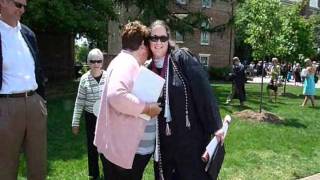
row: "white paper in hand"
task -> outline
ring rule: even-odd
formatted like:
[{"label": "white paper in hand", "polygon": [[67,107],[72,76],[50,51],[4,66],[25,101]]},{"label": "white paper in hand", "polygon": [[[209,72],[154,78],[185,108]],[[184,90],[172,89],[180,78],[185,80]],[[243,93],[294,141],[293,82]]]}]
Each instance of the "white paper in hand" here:
[{"label": "white paper in hand", "polygon": [[[144,67],[141,67],[138,76],[135,81],[132,93],[136,96],[141,100],[147,103],[152,103],[157,102],[158,99],[162,90],[163,86],[165,82],[165,79],[164,79],[150,70]],[[140,116],[140,117],[149,121],[150,117],[144,114]]]}]

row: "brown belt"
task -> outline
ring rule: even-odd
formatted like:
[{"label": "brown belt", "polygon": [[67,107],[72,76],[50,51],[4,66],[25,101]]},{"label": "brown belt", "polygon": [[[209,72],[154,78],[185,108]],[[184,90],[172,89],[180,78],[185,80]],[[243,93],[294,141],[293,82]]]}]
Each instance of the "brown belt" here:
[{"label": "brown belt", "polygon": [[23,97],[27,97],[31,96],[35,94],[35,91],[29,91],[27,92],[22,93],[8,94],[0,94],[0,98],[16,98]]}]

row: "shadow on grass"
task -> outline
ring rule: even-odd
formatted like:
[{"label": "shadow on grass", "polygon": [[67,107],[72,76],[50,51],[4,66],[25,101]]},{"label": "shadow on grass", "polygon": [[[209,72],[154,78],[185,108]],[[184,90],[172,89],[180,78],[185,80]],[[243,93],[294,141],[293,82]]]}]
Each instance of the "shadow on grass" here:
[{"label": "shadow on grass", "polygon": [[298,121],[300,120],[296,119],[292,118],[294,119],[286,119],[280,124],[282,125],[291,127],[300,128],[306,128],[308,127],[304,124]]},{"label": "shadow on grass", "polygon": [[296,94],[288,92],[281,94],[281,96],[294,99],[295,98],[300,99],[304,97],[302,94]]},{"label": "shadow on grass", "polygon": [[[280,95],[283,97],[285,97],[293,99],[299,99],[303,100],[304,97],[306,97],[302,94],[297,94],[286,92],[287,93]],[[314,95],[315,99],[319,99],[320,97],[320,96],[315,96]]]}]

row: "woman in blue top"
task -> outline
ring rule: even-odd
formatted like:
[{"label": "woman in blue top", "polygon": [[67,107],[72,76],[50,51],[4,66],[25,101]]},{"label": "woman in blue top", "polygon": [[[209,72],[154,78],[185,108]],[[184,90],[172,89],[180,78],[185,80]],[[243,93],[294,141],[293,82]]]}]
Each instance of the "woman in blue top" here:
[{"label": "woman in blue top", "polygon": [[305,61],[306,67],[306,71],[307,73],[304,81],[303,92],[303,93],[305,96],[304,100],[301,106],[305,106],[306,102],[307,104],[308,99],[310,99],[312,104],[312,107],[315,107],[315,97],[314,99],[315,91],[315,83],[314,78],[316,70],[315,67],[312,66],[312,63],[310,59],[306,59]]}]

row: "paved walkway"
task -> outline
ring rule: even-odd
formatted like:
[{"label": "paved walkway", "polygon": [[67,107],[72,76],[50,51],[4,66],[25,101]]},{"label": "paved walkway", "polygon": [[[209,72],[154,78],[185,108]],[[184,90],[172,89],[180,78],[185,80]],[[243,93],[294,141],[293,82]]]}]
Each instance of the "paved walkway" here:
[{"label": "paved walkway", "polygon": [[[253,77],[252,79],[247,81],[249,83],[261,83],[261,77]],[[289,80],[291,81],[287,82],[287,85],[298,86],[303,86],[303,83],[297,83],[295,84],[294,80]],[[269,83],[270,81],[270,77],[266,76],[268,77],[264,77],[263,79],[264,83]],[[316,85],[316,88],[320,88],[320,79]]]},{"label": "paved walkway", "polygon": [[320,180],[320,173],[307,177],[300,179],[298,180]]}]

